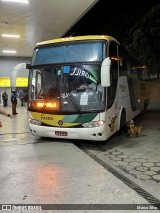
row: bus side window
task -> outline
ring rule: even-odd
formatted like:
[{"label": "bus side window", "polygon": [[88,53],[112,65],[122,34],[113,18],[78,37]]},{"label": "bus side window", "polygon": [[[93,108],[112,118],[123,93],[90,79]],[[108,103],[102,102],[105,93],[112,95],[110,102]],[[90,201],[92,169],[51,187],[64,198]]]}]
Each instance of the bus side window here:
[{"label": "bus side window", "polygon": [[115,42],[111,41],[109,45],[109,56],[111,60],[110,77],[111,75],[111,86],[107,88],[107,109],[109,109],[112,105],[114,101],[116,93],[117,87],[118,71],[118,44]]}]

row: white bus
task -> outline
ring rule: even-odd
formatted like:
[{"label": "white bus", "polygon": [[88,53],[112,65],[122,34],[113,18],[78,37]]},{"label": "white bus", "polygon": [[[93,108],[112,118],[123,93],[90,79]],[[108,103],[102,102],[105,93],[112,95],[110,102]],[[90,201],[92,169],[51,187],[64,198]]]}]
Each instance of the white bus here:
[{"label": "white bus", "polygon": [[29,70],[29,83],[28,106],[29,124],[31,133],[36,136],[58,138],[103,141],[107,139],[115,133],[120,131],[129,120],[146,110],[149,99],[149,94],[147,84],[147,68],[141,64],[125,51],[116,39],[110,36],[102,36],[82,36],[56,39],[38,43],[35,48]]}]

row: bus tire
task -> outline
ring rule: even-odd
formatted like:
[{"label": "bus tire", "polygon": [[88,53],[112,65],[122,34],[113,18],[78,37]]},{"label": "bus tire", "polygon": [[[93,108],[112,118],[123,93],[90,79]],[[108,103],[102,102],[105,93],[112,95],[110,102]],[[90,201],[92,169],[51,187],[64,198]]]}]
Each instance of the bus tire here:
[{"label": "bus tire", "polygon": [[117,137],[118,136],[122,135],[123,131],[124,131],[126,123],[126,113],[124,109],[123,109],[121,114],[120,123],[119,129],[116,133]]}]

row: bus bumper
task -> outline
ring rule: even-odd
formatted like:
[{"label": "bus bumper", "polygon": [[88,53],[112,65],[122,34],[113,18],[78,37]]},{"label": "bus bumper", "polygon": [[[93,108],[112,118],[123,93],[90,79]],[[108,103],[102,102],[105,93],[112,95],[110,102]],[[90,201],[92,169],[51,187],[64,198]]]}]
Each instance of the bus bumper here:
[{"label": "bus bumper", "polygon": [[85,140],[104,141],[107,139],[107,127],[105,130],[105,125],[101,126],[102,127],[88,128],[64,128],[40,126],[34,125],[30,123],[29,125],[31,134],[35,136],[44,137],[67,139]]}]

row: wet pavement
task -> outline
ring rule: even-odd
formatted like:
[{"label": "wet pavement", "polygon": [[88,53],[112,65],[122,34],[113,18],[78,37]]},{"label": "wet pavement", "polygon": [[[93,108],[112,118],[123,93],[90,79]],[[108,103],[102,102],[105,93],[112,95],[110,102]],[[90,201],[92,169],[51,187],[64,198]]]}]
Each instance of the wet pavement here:
[{"label": "wet pavement", "polygon": [[[135,203],[145,204],[149,202],[125,184],[118,178],[99,164],[83,151],[75,146],[71,141],[63,140],[41,138],[35,137],[30,134],[27,118],[27,111],[25,107],[17,107],[18,114],[11,119],[3,116],[0,117],[4,127],[0,128],[0,183],[0,203],[39,203],[53,203],[103,204],[137,204]],[[135,119],[135,123],[143,125],[142,137],[129,138],[124,134],[120,136],[114,136],[104,144],[92,142],[81,142],[82,146],[97,157],[128,178],[133,182],[137,184],[156,198],[160,200],[160,114],[158,110],[149,109],[147,113],[142,117],[140,116]],[[8,107],[4,109],[9,113],[12,109]],[[126,212],[139,212],[131,210]],[[85,213],[89,211],[77,211]],[[102,211],[90,211],[93,212],[104,212]],[[108,209],[107,212],[113,212]],[[149,212],[158,212],[154,210]],[[125,212],[120,210],[117,212]],[[143,210],[141,212],[148,212]]]}]

